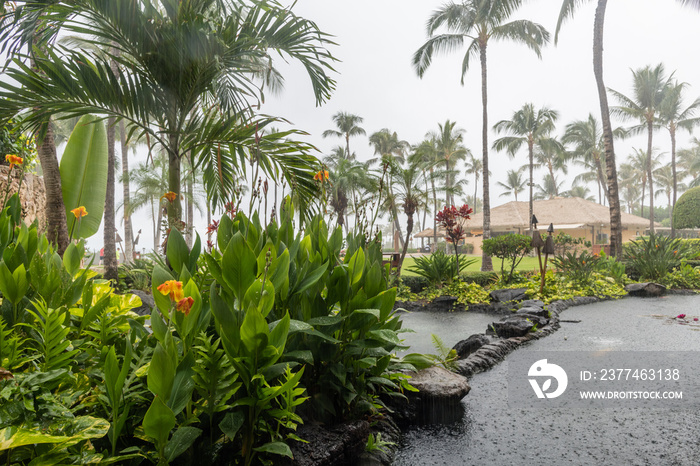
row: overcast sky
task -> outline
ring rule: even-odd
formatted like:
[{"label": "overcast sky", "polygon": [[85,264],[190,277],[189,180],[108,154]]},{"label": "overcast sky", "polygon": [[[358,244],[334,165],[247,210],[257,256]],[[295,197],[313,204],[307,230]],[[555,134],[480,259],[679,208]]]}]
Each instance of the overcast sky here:
[{"label": "overcast sky", "polygon": [[[308,140],[321,150],[320,157],[327,154],[342,140],[321,138],[321,132],[333,127],[331,116],[341,110],[362,116],[367,135],[386,127],[411,143],[419,143],[428,131],[437,130],[437,123],[450,119],[466,130],[465,144],[477,157],[481,156],[481,89],[479,62],[474,61],[466,76],[464,86],[460,85],[460,70],[463,51],[437,58],[421,80],[411,66],[411,56],[426,40],[425,24],[430,14],[443,3],[436,0],[299,0],[294,7],[296,14],[315,21],[321,30],[333,35],[337,45],[330,50],[340,61],[335,64],[337,87],[330,102],[316,108],[310,83],[301,66],[277,62],[287,81],[282,94],[268,97],[262,112],[291,120],[293,127],[309,132]],[[525,103],[531,102],[537,107],[546,106],[559,112],[558,134],[573,120],[586,118],[590,112],[600,119],[599,105],[592,68],[592,36],[595,0],[580,8],[574,19],[563,26],[557,47],[551,44],[544,48],[541,60],[526,47],[506,42],[492,42],[488,48],[489,125],[509,117]],[[606,13],[604,64],[606,85],[627,95],[631,94],[631,69],[663,63],[669,73],[675,71],[677,79],[691,84],[686,94],[688,103],[700,95],[700,13],[673,0],[610,0]],[[490,155],[492,207],[513,199],[500,196],[502,189],[495,184],[504,180],[508,168],[518,168],[526,162],[525,150],[512,161],[506,154],[491,150]],[[561,0],[530,0],[511,19],[527,19],[543,24],[553,35]],[[139,247],[151,248],[151,220],[144,211],[135,217],[136,229],[144,228]],[[616,145],[618,164],[624,161],[634,147],[646,148],[646,138],[642,136]],[[351,149],[363,160],[373,155],[366,136],[351,139]],[[667,132],[656,132],[654,145],[662,152],[671,150]],[[90,247],[100,249],[103,237],[100,232],[89,240]],[[687,146],[690,135],[679,134],[678,148]],[[576,167],[572,167],[563,189],[569,189]],[[197,229],[203,237],[206,221],[199,219]],[[535,183],[541,182],[544,171],[535,174]],[[473,192],[473,179],[465,191]],[[591,184],[591,193],[598,190]]]}]

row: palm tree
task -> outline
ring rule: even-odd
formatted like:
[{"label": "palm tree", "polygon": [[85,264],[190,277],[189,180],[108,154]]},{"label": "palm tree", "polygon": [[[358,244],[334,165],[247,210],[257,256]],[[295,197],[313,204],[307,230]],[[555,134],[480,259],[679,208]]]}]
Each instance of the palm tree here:
[{"label": "palm tree", "polygon": [[644,216],[644,201],[647,185],[649,185],[649,172],[654,170],[659,165],[659,155],[653,156],[651,162],[651,171],[649,165],[650,162],[647,156],[647,153],[641,149],[637,148],[633,153],[628,156],[627,160],[627,164],[630,168],[626,170],[629,178],[622,181],[636,183],[637,185],[641,184],[640,212],[641,216]]},{"label": "palm tree", "polygon": [[[541,48],[549,39],[549,34],[543,26],[527,20],[508,21],[513,12],[522,4],[522,0],[465,0],[459,3],[448,2],[435,11],[428,21],[427,26],[428,40],[413,55],[413,66],[421,78],[432,62],[433,55],[445,52],[451,52],[468,41],[468,46],[462,61],[461,74],[462,85],[472,57],[479,56],[481,71],[482,122],[483,207],[483,239],[490,239],[490,210],[488,153],[489,149],[488,139],[487,72],[487,57],[486,53],[489,40],[511,40],[525,45],[541,57]],[[482,258],[482,270],[489,271],[493,269],[490,256],[483,253]],[[440,34],[435,33],[444,27],[447,32]]]},{"label": "palm tree", "polygon": [[555,137],[543,138],[539,140],[539,143],[534,153],[534,157],[535,161],[534,168],[546,168],[551,177],[555,178],[555,171],[559,171],[564,174],[568,174],[567,162],[570,160],[571,156],[566,150],[563,144]]},{"label": "palm tree", "polygon": [[590,190],[588,187],[577,185],[573,185],[570,190],[562,194],[566,197],[574,197],[583,199],[595,202],[594,196],[590,195]]},{"label": "palm tree", "polygon": [[361,185],[366,172],[364,166],[354,161],[354,157],[347,157],[345,150],[342,146],[338,146],[329,157],[324,158],[324,162],[331,172],[330,176],[331,188],[330,186],[331,196],[330,203],[334,212],[337,216],[337,224],[343,227],[347,227],[345,220],[345,212],[348,206],[348,194],[350,194],[353,207],[356,211],[357,203],[356,188]]},{"label": "palm tree", "polygon": [[[369,142],[374,148],[375,155],[379,155],[379,158],[370,159],[369,164],[375,163],[380,159],[382,165],[391,168],[395,163],[402,164],[405,162],[405,156],[411,145],[406,140],[399,140],[396,132],[391,132],[389,129],[385,128],[370,135]],[[390,214],[395,228],[399,235],[400,243],[404,245],[404,240],[399,223],[397,206],[394,201],[395,197],[391,180],[393,171],[390,168],[389,173],[388,194],[386,198],[389,202]]]},{"label": "palm tree", "polygon": [[603,197],[607,198],[607,182],[604,169],[605,163],[605,149],[604,140],[601,128],[593,115],[590,113],[586,120],[577,120],[567,125],[561,141],[565,144],[569,144],[573,146],[571,153],[572,158],[579,164],[585,167],[589,167],[593,176],[589,178],[595,179],[598,189],[598,202],[603,204]]},{"label": "palm tree", "polygon": [[[273,165],[282,166],[286,178],[295,181],[298,192],[309,197],[317,190],[311,178],[315,159],[308,155],[310,148],[307,144],[296,144],[299,155],[292,156],[290,148],[274,151],[282,143],[259,136],[259,130],[275,119],[255,117],[252,104],[262,99],[264,86],[275,82],[265,78],[278,78],[271,65],[271,52],[277,52],[302,64],[309,74],[317,103],[327,101],[335,83],[327,74],[334,59],[325,48],[331,41],[313,23],[295,15],[289,9],[265,2],[246,4],[232,0],[204,0],[193,2],[150,1],[145,9],[140,0],[112,2],[86,0],[79,2],[41,2],[43,11],[63,19],[61,27],[69,33],[90,35],[101,45],[113,45],[120,55],[110,56],[124,67],[115,78],[106,59],[90,52],[56,46],[37,62],[38,73],[18,62],[7,73],[19,84],[3,82],[1,95],[9,98],[8,105],[0,110],[0,118],[12,117],[27,108],[37,108],[27,118],[27,124],[37,129],[48,114],[63,112],[72,115],[98,113],[128,120],[166,149],[169,159],[168,190],[181,193],[180,158],[187,153],[199,154],[210,199],[215,203],[229,196],[237,171],[239,156],[247,151],[262,153],[265,158],[262,169],[271,175]],[[167,207],[169,220],[178,224],[182,213],[181,200],[177,199]],[[50,80],[42,79],[41,72],[62,78]]]},{"label": "palm tree", "polygon": [[[422,141],[418,146],[414,148],[414,152],[409,159],[409,163],[419,165],[424,171],[428,170],[427,177],[424,172],[424,178],[426,183],[430,182],[433,202],[433,245],[437,245],[437,225],[436,214],[438,210],[437,193],[440,187],[440,183],[445,181],[438,166],[441,162],[440,155],[438,152],[436,139],[428,132],[428,138]],[[438,183],[436,187],[436,180]]]},{"label": "palm tree", "polygon": [[500,196],[505,196],[514,195],[516,203],[518,200],[518,194],[525,190],[525,185],[526,183],[522,176],[522,170],[508,170],[507,175],[507,179],[506,183],[498,182],[498,185],[506,190]]},{"label": "palm tree", "polygon": [[363,122],[363,118],[357,115],[344,112],[337,112],[332,118],[338,130],[328,129],[321,134],[324,138],[332,136],[335,137],[344,137],[346,142],[346,150],[347,154],[351,154],[349,140],[351,136],[366,135],[366,131],[358,125]]},{"label": "palm tree", "polygon": [[700,123],[700,118],[694,117],[694,115],[700,106],[700,97],[683,110],[682,93],[688,83],[683,83],[673,82],[667,88],[661,104],[660,115],[661,124],[668,130],[671,140],[671,161],[672,183],[672,202],[669,208],[669,212],[671,227],[671,237],[675,237],[675,228],[673,224],[673,209],[677,199],[678,183],[676,161],[676,130],[679,128],[687,130],[689,132]]},{"label": "palm tree", "polygon": [[[611,253],[612,257],[620,257],[622,252],[622,227],[616,162],[614,150],[613,133],[605,84],[603,78],[603,43],[604,23],[607,0],[597,0],[597,5],[594,22],[593,47],[593,69],[596,82],[600,105],[606,169],[608,197],[610,208],[610,214],[611,236],[610,241]],[[585,0],[563,0],[556,27],[555,36],[555,45],[558,40],[558,36],[562,23],[574,15],[575,9],[582,4]]]},{"label": "palm tree", "polygon": [[[483,172],[483,163],[481,159],[475,158],[470,152],[467,162],[466,175],[472,175],[473,173],[475,179],[474,188],[474,194],[473,199],[476,200],[477,198],[477,190],[479,182],[479,178]],[[473,205],[474,213],[478,212],[476,202],[467,204],[471,206]]]},{"label": "palm tree", "polygon": [[417,209],[423,205],[422,200],[424,196],[421,186],[422,181],[421,178],[422,168],[417,164],[409,164],[407,168],[403,168],[395,164],[392,171],[395,185],[395,204],[401,207],[407,218],[406,237],[397,270],[397,277],[400,276],[402,265],[406,255],[410,237],[413,230],[414,221],[413,217]]},{"label": "palm tree", "polygon": [[537,185],[538,191],[535,195],[535,199],[541,200],[542,199],[552,199],[555,197],[559,196],[559,193],[564,183],[564,181],[559,182],[557,179],[548,173],[544,177],[542,185]]},{"label": "palm tree", "polygon": [[627,132],[631,134],[637,134],[647,131],[647,163],[650,200],[650,232],[654,234],[654,197],[652,163],[652,147],[654,127],[658,125],[659,114],[666,91],[671,84],[671,77],[666,77],[663,63],[654,67],[648,66],[632,71],[633,77],[633,98],[628,97],[621,93],[614,90],[610,90],[620,103],[619,107],[613,107],[613,113],[625,119],[639,119],[640,124],[628,129]]},{"label": "palm tree", "polygon": [[620,186],[624,201],[627,207],[627,212],[632,213],[637,202],[641,197],[638,180],[636,178],[636,169],[629,163],[623,163],[620,167],[619,173],[620,179],[619,186]]},{"label": "palm tree", "polygon": [[[660,166],[654,170],[654,176],[657,182],[657,188],[655,192],[655,196],[665,195],[667,198],[667,206],[670,220],[672,221],[671,208],[672,210],[672,200],[674,185],[673,168],[669,165],[665,164]],[[672,231],[673,233],[673,226]]]},{"label": "palm tree", "polygon": [[[506,150],[509,156],[514,157],[517,151],[525,144],[527,145],[529,160],[529,219],[533,217],[533,186],[534,150],[535,144],[540,145],[542,140],[548,137],[549,133],[554,129],[554,124],[558,116],[557,112],[545,107],[535,111],[533,103],[528,103],[514,113],[510,120],[501,120],[493,126],[497,133],[507,132],[511,135],[494,140],[493,148],[499,151]],[[532,224],[529,229],[532,233]]]},{"label": "palm tree", "polygon": [[695,145],[691,148],[678,150],[678,165],[681,169],[680,176],[680,180],[688,177],[692,178],[688,184],[689,188],[700,185],[700,140],[697,138],[693,138],[692,143]]},{"label": "palm tree", "polygon": [[465,160],[467,155],[471,155],[470,151],[462,145],[465,130],[460,128],[455,129],[456,122],[446,120],[444,124],[437,123],[439,130],[433,133],[429,133],[428,136],[435,140],[437,154],[444,162],[445,166],[444,170],[445,178],[446,200],[446,205],[454,205],[454,193],[453,189],[457,184],[454,179],[456,173],[454,169],[458,161]]}]

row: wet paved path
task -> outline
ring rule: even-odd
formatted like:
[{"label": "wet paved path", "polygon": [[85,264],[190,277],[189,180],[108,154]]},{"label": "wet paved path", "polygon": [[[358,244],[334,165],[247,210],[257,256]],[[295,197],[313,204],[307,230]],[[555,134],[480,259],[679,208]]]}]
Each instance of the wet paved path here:
[{"label": "wet paved path", "polygon": [[[414,427],[406,433],[394,465],[561,465],[700,465],[700,411],[697,404],[692,409],[646,408],[640,405],[588,410],[549,409],[540,413],[508,405],[507,360],[496,367],[471,379],[472,392],[463,400],[464,414],[460,420],[449,424]],[[562,323],[560,330],[547,337],[520,348],[517,352],[540,351],[689,351],[688,358],[697,359],[697,371],[688,375],[687,384],[700,385],[700,325],[692,321],[692,317],[700,317],[700,296],[672,296],[663,298],[645,299],[633,298],[569,308],[560,315],[563,320],[582,320],[578,323]],[[681,313],[688,314],[691,325],[680,325],[667,318]]]}]

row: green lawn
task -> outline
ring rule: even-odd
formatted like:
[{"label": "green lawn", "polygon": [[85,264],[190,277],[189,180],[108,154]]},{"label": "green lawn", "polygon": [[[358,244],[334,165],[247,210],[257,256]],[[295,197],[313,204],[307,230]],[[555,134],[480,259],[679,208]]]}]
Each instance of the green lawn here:
[{"label": "green lawn", "polygon": [[[516,270],[523,270],[527,271],[534,270],[539,270],[538,257],[524,257]],[[465,258],[472,260],[476,258],[476,261],[465,268],[464,271],[480,271],[481,267],[481,256],[469,255],[460,255],[460,259]],[[408,270],[414,263],[413,257],[407,256],[404,261],[404,264],[402,268],[402,275],[407,276],[415,276],[416,274]],[[494,271],[500,271],[501,263],[500,259],[494,258],[493,261],[493,265]]]}]

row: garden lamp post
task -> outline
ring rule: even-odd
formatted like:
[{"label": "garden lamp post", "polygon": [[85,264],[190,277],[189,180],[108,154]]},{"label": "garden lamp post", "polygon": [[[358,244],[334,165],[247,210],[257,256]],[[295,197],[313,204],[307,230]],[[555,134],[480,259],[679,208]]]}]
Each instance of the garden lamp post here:
[{"label": "garden lamp post", "polygon": [[547,265],[548,255],[554,255],[555,252],[554,247],[554,241],[553,237],[554,229],[552,222],[547,229],[548,234],[544,243],[544,250],[545,256],[544,263],[541,269],[541,279],[540,294],[544,293],[543,292],[545,281],[545,277]]}]

